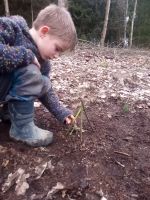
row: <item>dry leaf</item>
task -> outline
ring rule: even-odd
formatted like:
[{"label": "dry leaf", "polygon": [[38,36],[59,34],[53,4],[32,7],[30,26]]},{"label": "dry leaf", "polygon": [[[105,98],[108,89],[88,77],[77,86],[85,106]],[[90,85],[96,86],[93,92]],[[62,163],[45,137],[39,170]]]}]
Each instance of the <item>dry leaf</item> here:
[{"label": "dry leaf", "polygon": [[52,199],[54,194],[55,194],[59,191],[65,189],[65,187],[62,183],[58,182],[57,182],[56,186],[52,187],[52,188],[48,193],[46,197],[46,200]]}]

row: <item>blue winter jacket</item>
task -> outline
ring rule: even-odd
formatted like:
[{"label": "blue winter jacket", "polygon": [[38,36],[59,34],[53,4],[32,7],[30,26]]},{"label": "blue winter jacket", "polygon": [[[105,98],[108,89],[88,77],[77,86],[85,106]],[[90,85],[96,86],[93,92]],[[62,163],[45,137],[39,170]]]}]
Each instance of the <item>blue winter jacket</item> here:
[{"label": "blue winter jacket", "polygon": [[38,49],[31,36],[29,33],[29,29],[27,24],[23,17],[19,16],[13,16],[9,17],[1,17],[0,20],[0,73],[7,72],[12,72],[15,68],[30,65],[28,64],[32,63],[35,55],[41,64],[41,66],[44,65],[44,69],[42,68],[41,70],[43,75],[44,74],[48,74],[50,69],[50,65],[48,61],[44,61],[40,56]]},{"label": "blue winter jacket", "polygon": [[[10,73],[14,70],[19,67],[26,66],[33,62],[34,56],[36,56],[38,60],[41,65],[41,73],[46,76],[48,76],[51,67],[49,61],[44,61],[41,57],[37,47],[30,34],[29,33],[29,28],[24,18],[20,16],[13,16],[9,17],[0,17],[0,74],[6,73]],[[58,120],[63,122],[65,117],[73,113],[68,109],[61,105],[58,98],[55,94],[52,88],[51,89],[51,90],[41,98],[42,103],[46,106],[46,107]]]}]

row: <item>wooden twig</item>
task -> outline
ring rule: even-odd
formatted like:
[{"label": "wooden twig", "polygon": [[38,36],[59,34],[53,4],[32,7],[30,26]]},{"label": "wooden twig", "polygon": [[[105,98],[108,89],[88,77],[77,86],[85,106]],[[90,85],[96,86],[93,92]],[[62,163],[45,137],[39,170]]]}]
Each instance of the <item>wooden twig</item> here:
[{"label": "wooden twig", "polygon": [[75,121],[81,113],[83,109],[82,106],[81,106],[78,111],[76,115],[75,116]]},{"label": "wooden twig", "polygon": [[115,153],[123,155],[130,157],[130,155],[126,153],[117,151],[114,151],[114,153]]},{"label": "wooden twig", "polygon": [[77,124],[74,124],[73,126],[68,132],[69,135],[73,135],[71,134],[75,131],[80,131],[80,127],[77,126]]},{"label": "wooden twig", "polygon": [[80,130],[80,134],[81,140],[82,142],[83,136],[82,134],[83,130],[83,110],[85,115],[85,116],[93,132],[94,132],[94,130],[91,124],[87,114],[86,111],[84,104],[82,100],[83,99],[80,99],[81,102],[81,106],[77,112],[77,114],[75,116],[75,121],[79,116],[80,114],[80,127],[81,128],[77,127],[76,122],[71,128],[68,132],[69,135],[73,135],[71,134],[76,130]]},{"label": "wooden twig", "polygon": [[[73,126],[74,127],[70,127],[72,128],[68,131],[69,136],[70,134],[71,136],[74,131],[75,130],[79,129],[78,128],[76,124],[76,122]],[[75,122],[76,120],[79,116],[83,110],[82,105],[77,112],[75,116]]]},{"label": "wooden twig", "polygon": [[84,104],[82,100],[83,99],[80,99],[82,107],[83,107],[83,110],[84,112],[88,122],[93,132],[94,132],[94,130],[91,124],[87,114],[86,111]]},{"label": "wooden twig", "polygon": [[118,161],[116,160],[114,160],[118,165],[124,168],[125,168],[125,165],[124,165]]},{"label": "wooden twig", "polygon": [[[82,113],[81,111],[80,118],[80,133],[81,143],[83,139],[83,133],[82,135],[83,129],[83,112]],[[83,107],[82,106],[82,111],[83,111]]]}]

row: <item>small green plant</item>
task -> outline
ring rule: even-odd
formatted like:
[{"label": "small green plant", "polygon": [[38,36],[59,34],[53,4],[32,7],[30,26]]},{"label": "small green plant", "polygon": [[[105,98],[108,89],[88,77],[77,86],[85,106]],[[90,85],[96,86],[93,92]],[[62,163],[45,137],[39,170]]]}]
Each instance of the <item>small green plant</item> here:
[{"label": "small green plant", "polygon": [[[77,112],[75,116],[75,122],[73,126],[72,126],[70,131],[69,129],[69,135],[72,135],[75,131],[79,131],[80,129],[77,125],[76,120],[77,122],[77,118],[79,118],[79,117],[83,111],[82,107],[80,107]],[[81,124],[80,123],[80,125],[81,125]]]},{"label": "small green plant", "polygon": [[[81,99],[81,105],[75,115],[75,122],[73,126],[71,128],[70,130],[69,128],[68,135],[71,135],[75,132],[76,133],[80,131],[80,134],[81,142],[83,137],[82,133],[84,132],[83,127],[83,113],[84,113],[89,124],[93,132],[94,130],[87,115],[83,101]],[[80,116],[79,125],[78,127],[77,123],[77,120]]]},{"label": "small green plant", "polygon": [[107,68],[108,67],[108,63],[106,59],[103,57],[102,57],[100,62],[100,66],[104,68]]},{"label": "small green plant", "polygon": [[129,113],[129,105],[128,104],[124,104],[123,108],[123,112],[127,113],[128,111]]}]

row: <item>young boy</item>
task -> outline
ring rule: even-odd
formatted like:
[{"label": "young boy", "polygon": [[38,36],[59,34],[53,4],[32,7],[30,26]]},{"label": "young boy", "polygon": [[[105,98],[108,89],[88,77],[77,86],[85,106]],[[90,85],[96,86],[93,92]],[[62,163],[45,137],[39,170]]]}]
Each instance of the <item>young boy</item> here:
[{"label": "young boy", "polygon": [[51,143],[53,138],[53,133],[49,131],[38,128],[34,123],[33,119],[34,105],[34,101],[37,97],[47,109],[60,121],[67,124],[70,124],[74,122],[74,117],[71,111],[60,104],[58,98],[53,91],[51,83],[48,77],[50,70],[50,65],[48,60],[58,57],[63,52],[67,50],[71,50],[74,48],[77,41],[77,37],[75,27],[69,12],[65,9],[52,4],[40,11],[30,30],[29,29],[24,19],[20,16],[4,17],[0,17],[0,102],[8,102],[8,107],[10,116],[11,126],[9,133],[11,138],[15,139],[15,140],[24,142],[29,145],[34,146],[45,146]]}]

